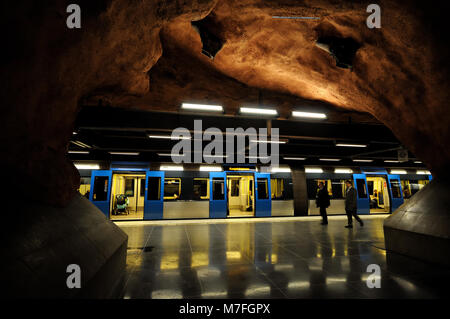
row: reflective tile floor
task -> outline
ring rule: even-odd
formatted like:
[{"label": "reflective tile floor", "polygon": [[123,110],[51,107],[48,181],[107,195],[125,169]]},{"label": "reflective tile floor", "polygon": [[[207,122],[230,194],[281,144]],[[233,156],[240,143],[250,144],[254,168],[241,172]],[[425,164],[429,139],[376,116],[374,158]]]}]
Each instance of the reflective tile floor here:
[{"label": "reflective tile floor", "polygon": [[[342,216],[329,217],[329,226],[320,226],[320,219],[314,217],[258,219],[239,219],[215,221],[165,222],[120,222],[116,223],[129,235],[126,283],[123,298],[319,298],[449,298],[450,272],[448,268],[426,264],[411,258],[388,253],[384,249],[383,220],[388,215],[364,216],[364,228],[355,225],[353,229],[345,229],[346,218]],[[366,271],[369,264],[379,265],[381,272],[378,277]],[[381,288],[368,288],[368,282],[380,281]]]}]

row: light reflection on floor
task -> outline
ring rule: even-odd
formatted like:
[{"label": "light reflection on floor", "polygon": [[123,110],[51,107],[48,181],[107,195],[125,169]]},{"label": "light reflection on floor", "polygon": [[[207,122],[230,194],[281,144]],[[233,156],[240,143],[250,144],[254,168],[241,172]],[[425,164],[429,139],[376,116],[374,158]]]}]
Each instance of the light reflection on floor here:
[{"label": "light reflection on floor", "polygon": [[[366,226],[345,230],[346,219],[342,216],[329,216],[329,226],[321,226],[318,218],[293,218],[251,219],[189,222],[123,222],[117,223],[129,236],[127,264],[127,274],[124,298],[318,298],[432,298],[449,296],[448,289],[450,274],[448,269],[429,265],[407,257],[389,254],[390,262],[388,267],[384,241],[382,223],[386,215],[363,217]],[[368,264],[378,264],[381,268],[381,288],[368,289],[366,282],[370,274],[366,272]]]}]

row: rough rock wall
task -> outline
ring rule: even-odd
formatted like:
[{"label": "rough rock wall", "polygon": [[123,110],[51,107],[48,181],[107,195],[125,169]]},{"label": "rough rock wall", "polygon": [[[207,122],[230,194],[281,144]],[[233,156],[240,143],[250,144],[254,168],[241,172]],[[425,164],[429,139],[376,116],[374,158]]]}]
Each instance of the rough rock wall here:
[{"label": "rough rock wall", "polygon": [[[78,1],[82,9],[82,30],[70,30],[65,27],[67,1],[54,0],[45,4],[17,1],[13,4],[2,4],[2,27],[7,58],[2,60],[2,96],[5,131],[1,139],[8,155],[2,161],[19,189],[29,192],[33,199],[63,205],[71,198],[78,183],[78,173],[65,155],[73,124],[81,101],[106,101],[112,105],[153,109],[165,105],[167,110],[177,110],[180,99],[218,99],[223,96],[226,110],[233,111],[259,88],[286,98],[276,106],[287,115],[299,98],[323,101],[337,107],[368,112],[389,127],[400,140],[438,176],[448,175],[446,166],[450,161],[450,139],[449,82],[449,53],[445,36],[448,30],[445,21],[448,8],[417,1],[377,1],[382,9],[382,29],[368,29],[365,23],[367,2],[363,1],[304,0],[258,1],[254,0],[128,1],[122,0]],[[314,45],[319,36],[350,37],[361,44],[353,62],[353,70],[338,68],[330,55]],[[225,43],[213,61],[202,55],[200,36],[191,28],[190,21],[206,18],[209,29]],[[319,20],[305,21],[272,19],[273,15],[318,16]],[[175,58],[182,67],[170,67]],[[196,66],[195,71],[186,66]]]},{"label": "rough rock wall", "polygon": [[77,1],[82,10],[82,29],[70,29],[66,28],[66,8],[72,1],[55,1],[33,2],[28,1],[2,2],[1,19],[6,59],[2,59],[1,90],[4,132],[1,138],[6,156],[2,158],[7,177],[13,184],[17,191],[27,193],[30,199],[64,206],[75,193],[79,183],[79,174],[73,165],[66,157],[67,146],[82,97],[97,90],[106,88],[119,94],[141,95],[148,91],[150,85],[147,73],[163,53],[158,33],[164,24],[176,17],[189,21],[205,17],[214,6],[215,1],[184,1],[182,6],[179,1],[135,1],[121,0]]}]

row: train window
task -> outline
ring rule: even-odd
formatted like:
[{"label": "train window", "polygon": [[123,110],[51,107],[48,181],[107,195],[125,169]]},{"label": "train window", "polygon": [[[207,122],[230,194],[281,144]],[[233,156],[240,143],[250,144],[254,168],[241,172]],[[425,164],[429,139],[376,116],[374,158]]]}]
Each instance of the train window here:
[{"label": "train window", "polygon": [[209,198],[208,188],[208,184],[209,180],[206,178],[194,178],[193,182],[193,186],[194,200],[207,199]]},{"label": "train window", "polygon": [[271,198],[274,199],[284,199],[285,197],[284,180],[282,179],[271,179]]},{"label": "train window", "polygon": [[333,184],[331,180],[313,179],[315,180],[310,179],[307,179],[307,189],[308,199],[315,199],[318,191],[319,189],[319,182],[323,182],[331,198],[334,194],[333,191]]},{"label": "train window", "polygon": [[239,196],[239,179],[231,179],[230,188],[230,196],[236,197]]},{"label": "train window", "polygon": [[418,181],[419,187],[419,189],[421,189],[431,181],[428,180],[420,180]]},{"label": "train window", "polygon": [[356,183],[357,187],[358,195],[359,198],[367,198],[368,194],[367,196],[366,182],[365,179],[356,179]]},{"label": "train window", "polygon": [[334,196],[333,195],[332,190],[332,185],[331,180],[316,180],[317,185],[317,189],[319,187],[319,183],[322,182],[326,188],[330,197]]},{"label": "train window", "polygon": [[213,182],[212,180],[213,186],[213,200],[224,200],[225,198],[225,187],[224,178],[213,178]]},{"label": "train window", "polygon": [[393,180],[390,180],[392,194],[393,198],[401,198],[401,188],[399,180],[395,179],[391,179]]},{"label": "train window", "polygon": [[88,198],[89,198],[90,188],[90,178],[88,177],[82,177],[80,180],[80,186],[78,190],[80,194]]},{"label": "train window", "polygon": [[419,185],[417,180],[410,180],[408,181],[409,183],[409,187],[411,194],[411,196],[418,192],[420,190]]},{"label": "train window", "polygon": [[269,198],[268,189],[268,179],[266,178],[260,178],[258,179],[257,180],[258,198],[259,199],[267,199]]},{"label": "train window", "polygon": [[331,180],[332,196],[333,199],[344,199],[346,194],[346,187],[345,180]]},{"label": "train window", "polygon": [[308,199],[314,199],[316,198],[317,190],[317,184],[316,180],[311,179],[307,179],[307,191]]},{"label": "train window", "polygon": [[125,180],[125,195],[129,197],[134,197],[134,178],[130,179],[130,178],[126,179]]},{"label": "train window", "polygon": [[367,183],[369,195],[373,195],[374,185],[374,181],[367,181]]},{"label": "train window", "polygon": [[164,183],[164,199],[177,199],[180,197],[181,189],[181,179],[179,178],[165,178]]},{"label": "train window", "polygon": [[285,179],[284,182],[284,198],[282,199],[289,200],[293,199],[293,186],[292,179]]},{"label": "train window", "polygon": [[[411,196],[415,194],[416,193],[427,184],[429,183],[429,180],[411,180],[409,181]],[[405,187],[402,188],[405,189]]]},{"label": "train window", "polygon": [[145,195],[145,179],[143,178],[141,179],[140,180],[140,197],[144,197]]},{"label": "train window", "polygon": [[105,201],[107,200],[108,186],[109,177],[105,176],[96,176],[94,180],[93,200],[96,201]]},{"label": "train window", "polygon": [[401,184],[403,192],[403,198],[407,199],[411,197],[413,195],[412,192],[411,185],[409,180],[401,180]]},{"label": "train window", "polygon": [[160,200],[160,196],[161,190],[160,185],[161,187],[161,178],[159,177],[148,177],[148,183],[147,200]]}]

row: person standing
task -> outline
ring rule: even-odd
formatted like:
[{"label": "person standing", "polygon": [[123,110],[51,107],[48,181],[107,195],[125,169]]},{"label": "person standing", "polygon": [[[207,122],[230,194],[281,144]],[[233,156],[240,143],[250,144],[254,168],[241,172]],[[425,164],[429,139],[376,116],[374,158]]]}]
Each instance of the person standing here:
[{"label": "person standing", "polygon": [[319,182],[319,189],[316,196],[316,206],[320,208],[320,214],[322,217],[322,225],[326,225],[328,224],[326,208],[330,207],[330,200],[329,196],[328,191],[325,187],[323,182]]},{"label": "person standing", "polygon": [[360,223],[361,227],[364,225],[362,220],[358,217],[357,212],[357,193],[354,187],[353,188],[353,183],[351,180],[347,180],[346,183],[347,187],[345,203],[345,208],[348,220],[348,224],[345,228],[351,228],[353,227],[352,222],[352,217],[353,217]]}]

